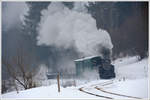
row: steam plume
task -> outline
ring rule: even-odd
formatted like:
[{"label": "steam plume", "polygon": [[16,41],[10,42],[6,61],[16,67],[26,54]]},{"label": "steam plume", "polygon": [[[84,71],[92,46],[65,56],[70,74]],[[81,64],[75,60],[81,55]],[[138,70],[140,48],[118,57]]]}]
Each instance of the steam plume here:
[{"label": "steam plume", "polygon": [[55,46],[59,48],[63,48],[66,49],[71,47],[74,46],[76,47],[78,52],[85,56],[96,55],[98,55],[100,46],[105,47],[111,50],[113,47],[112,42],[111,44],[111,39],[107,31],[101,29],[97,29],[95,20],[90,14],[81,12],[78,12],[74,10],[70,10],[61,3],[58,3],[54,2],[50,4],[47,10],[43,10],[42,13],[42,19],[39,26],[39,33],[37,39],[38,40],[37,44],[40,45]]}]

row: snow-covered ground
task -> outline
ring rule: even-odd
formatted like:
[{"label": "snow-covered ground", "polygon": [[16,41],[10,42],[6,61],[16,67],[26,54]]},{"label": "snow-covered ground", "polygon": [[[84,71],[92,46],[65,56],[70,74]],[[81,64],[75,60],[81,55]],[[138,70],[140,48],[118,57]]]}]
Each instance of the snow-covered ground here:
[{"label": "snow-covered ground", "polygon": [[137,79],[141,78],[149,76],[148,75],[148,59],[144,59],[141,61],[136,60],[139,58],[135,57],[127,57],[127,58],[116,60],[114,63],[115,67],[115,71],[117,78],[121,78],[132,79]]},{"label": "snow-covered ground", "polygon": [[61,92],[59,93],[57,89],[57,84],[55,84],[50,86],[46,86],[30,89],[25,91],[21,91],[17,94],[16,92],[13,92],[2,95],[2,98],[78,98],[76,97],[81,98],[79,97],[84,98],[89,97],[93,98],[95,97],[87,94],[85,94],[80,91],[77,90],[79,89],[73,88],[62,88],[61,86]]},{"label": "snow-covered ground", "polygon": [[[83,87],[84,90],[92,93],[104,96],[106,96],[117,99],[128,99],[128,97],[126,97],[105,93],[94,88],[96,86],[106,91],[124,95],[137,97],[142,98],[148,98],[148,89],[149,91],[148,82],[148,59],[143,59],[142,61],[138,61],[137,58],[138,57],[132,57],[128,58],[124,58],[114,61],[113,63],[115,66],[115,70],[117,77],[111,81],[112,80],[95,80],[91,81],[81,80],[76,80],[77,85],[76,87],[74,86],[65,88],[61,87],[61,91],[60,94],[57,90],[57,84],[53,84],[49,86],[44,86],[26,90],[20,91],[19,91],[18,95],[16,91],[7,93],[6,94],[2,94],[2,98],[102,98],[100,97],[99,97],[85,93],[81,91],[79,91],[79,88]],[[109,81],[113,83],[105,86],[102,86],[102,83],[106,82],[110,82]]]},{"label": "snow-covered ground", "polygon": [[147,98],[148,96],[148,82],[147,78],[142,79],[130,80],[129,80],[113,82],[115,83],[106,87],[105,86],[105,90],[116,93],[123,94],[127,95],[132,96],[143,98]]}]

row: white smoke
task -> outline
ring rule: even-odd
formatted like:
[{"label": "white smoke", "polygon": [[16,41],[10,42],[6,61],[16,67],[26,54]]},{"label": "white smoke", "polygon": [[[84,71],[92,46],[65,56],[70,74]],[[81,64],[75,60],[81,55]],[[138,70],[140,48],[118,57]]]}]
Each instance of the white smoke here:
[{"label": "white smoke", "polygon": [[59,48],[63,48],[66,49],[72,47],[70,46],[75,46],[76,49],[77,47],[78,52],[84,55],[84,56],[99,55],[99,48],[104,47],[105,47],[111,50],[113,47],[110,36],[109,35],[107,31],[101,29],[97,29],[95,20],[90,14],[83,12],[79,12],[75,10],[71,10],[64,6],[62,3],[58,2],[54,2],[50,4],[47,10],[44,10],[40,13],[42,13],[42,18],[38,29],[39,33],[37,38],[38,42],[37,43],[38,45],[55,46]]},{"label": "white smoke", "polygon": [[27,13],[28,9],[29,11],[27,4],[24,2],[2,2],[2,8],[3,6],[2,11],[2,23],[5,27],[6,30],[7,28],[7,30],[12,27],[13,27],[20,22],[21,22],[22,19],[24,14]]},{"label": "white smoke", "polygon": [[74,2],[74,5],[73,10],[80,12],[82,12],[87,13],[88,11],[89,10],[85,7],[90,5],[88,5],[88,2],[87,2]]}]

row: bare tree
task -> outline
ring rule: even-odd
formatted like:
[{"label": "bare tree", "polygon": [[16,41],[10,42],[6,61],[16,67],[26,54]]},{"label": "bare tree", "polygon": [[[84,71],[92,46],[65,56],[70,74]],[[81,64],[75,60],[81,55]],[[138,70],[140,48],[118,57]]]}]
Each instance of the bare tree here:
[{"label": "bare tree", "polygon": [[20,46],[17,50],[17,54],[16,52],[15,56],[10,56],[10,55],[6,57],[7,56],[3,57],[5,56],[2,57],[2,62],[3,66],[5,66],[6,67],[8,72],[10,76],[10,78],[11,76],[13,80],[18,82],[21,86],[23,86],[24,89],[28,89],[36,86],[35,85],[33,78],[34,74],[35,74],[34,67],[35,66],[33,60],[33,56],[31,52],[32,50],[29,52],[29,51],[27,52],[23,47],[22,45],[21,48]]}]

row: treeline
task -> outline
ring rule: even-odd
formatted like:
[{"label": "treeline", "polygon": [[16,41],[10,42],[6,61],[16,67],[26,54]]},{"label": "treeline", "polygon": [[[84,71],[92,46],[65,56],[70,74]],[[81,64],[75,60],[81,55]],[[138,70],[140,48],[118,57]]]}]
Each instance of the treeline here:
[{"label": "treeline", "polygon": [[89,11],[96,20],[97,24],[97,27],[100,28],[106,29],[110,34],[112,40],[113,46],[114,44],[113,51],[113,58],[117,58],[120,54],[127,55],[138,55],[142,58],[141,59],[147,56],[148,48],[148,2],[97,2],[95,3],[90,3],[90,6],[88,7]]}]

